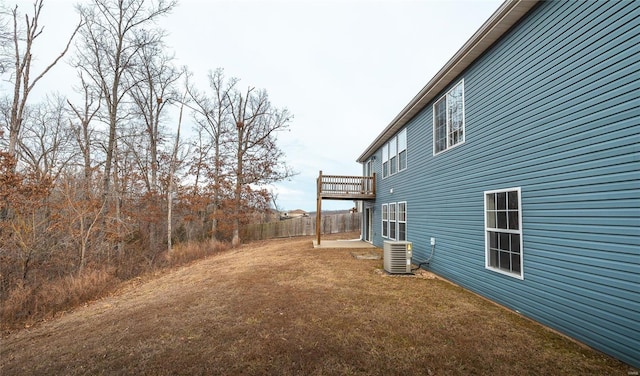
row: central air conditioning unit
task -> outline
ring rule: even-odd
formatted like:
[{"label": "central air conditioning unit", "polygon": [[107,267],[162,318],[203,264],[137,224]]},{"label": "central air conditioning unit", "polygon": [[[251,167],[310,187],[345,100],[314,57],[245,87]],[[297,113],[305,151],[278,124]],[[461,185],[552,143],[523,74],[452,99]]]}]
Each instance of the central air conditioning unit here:
[{"label": "central air conditioning unit", "polygon": [[383,266],[385,271],[391,274],[411,274],[412,247],[412,243],[405,241],[384,241],[383,252]]}]

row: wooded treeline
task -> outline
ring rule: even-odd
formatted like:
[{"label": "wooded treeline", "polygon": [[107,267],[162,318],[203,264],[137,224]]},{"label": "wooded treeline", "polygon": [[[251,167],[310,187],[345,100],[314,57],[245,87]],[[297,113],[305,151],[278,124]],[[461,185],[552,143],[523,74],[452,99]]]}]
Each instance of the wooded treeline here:
[{"label": "wooded treeline", "polygon": [[[278,132],[288,129],[292,117],[287,109],[273,106],[266,90],[242,87],[238,79],[226,77],[222,68],[210,71],[207,82],[197,82],[187,68],[174,66],[174,55],[164,43],[165,31],[156,26],[159,18],[169,16],[178,3],[172,0],[91,0],[77,4],[78,26],[60,45],[60,54],[49,62],[40,61],[36,72],[33,62],[42,33],[41,14],[47,11],[43,0],[36,0],[31,8],[6,7],[0,15],[0,73],[4,82],[0,95],[0,302],[24,301],[16,295],[34,295],[46,283],[98,272],[123,280],[171,257],[174,242],[204,241],[239,245],[241,226],[267,213],[273,198],[263,186],[293,176],[277,143]],[[66,62],[77,71],[73,93],[60,93],[55,87],[45,99],[30,96],[42,78]],[[55,32],[55,25],[47,25],[47,31]]]}]

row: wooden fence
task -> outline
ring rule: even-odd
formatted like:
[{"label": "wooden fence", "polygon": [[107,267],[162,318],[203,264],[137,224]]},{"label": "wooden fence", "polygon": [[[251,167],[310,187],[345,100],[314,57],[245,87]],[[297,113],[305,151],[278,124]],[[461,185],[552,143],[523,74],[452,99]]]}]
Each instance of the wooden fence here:
[{"label": "wooden fence", "polygon": [[[242,228],[241,238],[246,241],[251,240],[261,240],[275,238],[314,235],[316,234],[316,216],[309,216],[265,223],[251,224],[247,225]],[[323,215],[321,218],[322,222],[321,227],[322,234],[326,234],[348,232],[356,232],[361,230],[361,213],[346,213],[342,214]]]}]

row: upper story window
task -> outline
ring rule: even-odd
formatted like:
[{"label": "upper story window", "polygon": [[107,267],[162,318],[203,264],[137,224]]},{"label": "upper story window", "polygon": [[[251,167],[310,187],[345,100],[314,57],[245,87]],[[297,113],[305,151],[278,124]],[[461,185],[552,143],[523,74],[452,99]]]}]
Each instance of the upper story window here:
[{"label": "upper story window", "polygon": [[434,155],[439,153],[464,142],[465,138],[464,103],[464,80],[462,80],[448,92],[436,101],[433,106],[433,124],[434,146]]},{"label": "upper story window", "polygon": [[392,138],[389,142],[389,152],[390,158],[389,162],[390,168],[390,175],[397,173],[397,136]]},{"label": "upper story window", "polygon": [[398,135],[398,171],[401,171],[407,168],[407,132],[405,127]]},{"label": "upper story window", "polygon": [[373,176],[373,160],[371,159],[369,159],[365,165],[364,177],[365,176]]},{"label": "upper story window", "polygon": [[383,160],[382,166],[382,170],[383,178],[387,177],[389,174],[389,151],[388,144],[385,144],[382,148],[382,162]]},{"label": "upper story window", "polygon": [[394,174],[407,168],[407,134],[406,128],[401,131],[388,142],[382,146],[382,166],[383,178]]}]

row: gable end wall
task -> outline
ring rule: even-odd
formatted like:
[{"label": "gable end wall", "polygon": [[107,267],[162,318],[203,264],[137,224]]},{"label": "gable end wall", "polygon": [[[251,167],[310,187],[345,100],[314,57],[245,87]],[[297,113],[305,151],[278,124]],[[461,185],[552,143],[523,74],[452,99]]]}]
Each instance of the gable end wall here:
[{"label": "gable end wall", "polygon": [[[374,244],[381,247],[381,204],[407,201],[407,236],[414,245],[414,263],[427,259],[431,253],[430,238],[436,237],[435,253],[428,268],[448,279],[628,363],[640,368],[640,127],[640,54],[633,52],[640,43],[640,2],[542,2],[451,84],[464,80],[466,143],[433,157],[432,152],[432,102],[407,124],[408,169],[382,180],[380,150],[376,151],[377,200],[373,205]],[[483,191],[521,187],[524,249],[524,280],[485,269],[485,249]]]}]

